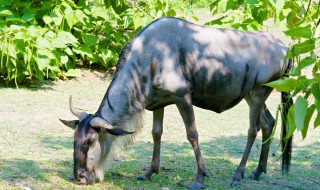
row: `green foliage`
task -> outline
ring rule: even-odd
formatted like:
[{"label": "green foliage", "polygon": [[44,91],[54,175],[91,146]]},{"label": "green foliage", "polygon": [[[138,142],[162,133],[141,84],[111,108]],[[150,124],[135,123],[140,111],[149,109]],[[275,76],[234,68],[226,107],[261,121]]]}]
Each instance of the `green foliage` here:
[{"label": "green foliage", "polygon": [[7,83],[15,82],[16,86],[27,77],[35,77],[41,80],[49,78],[54,79],[68,77],[75,77],[80,75],[80,71],[74,67],[79,59],[88,64],[99,64],[108,69],[112,68],[116,63],[120,51],[132,36],[140,29],[156,18],[166,16],[176,16],[177,11],[187,15],[190,11],[171,1],[164,0],[150,1],[145,0],[141,1],[120,0],[110,1],[106,1],[98,0],[94,1],[80,0],[77,4],[71,0],[62,0],[50,1],[36,0],[30,1],[12,0],[4,0],[0,2],[0,76],[3,76]]},{"label": "green foliage", "polygon": [[[313,125],[316,129],[320,124],[320,75],[319,40],[320,6],[320,1],[304,0],[279,0],[273,1],[269,0],[265,1],[251,0],[216,0],[211,4],[210,8],[213,14],[220,15],[205,25],[217,25],[220,27],[226,27],[245,30],[251,30],[264,29],[263,24],[266,20],[273,18],[275,26],[282,30],[284,34],[292,39],[292,43],[289,51],[287,55],[287,59],[293,59],[294,67],[290,72],[290,78],[285,78],[266,84],[280,91],[293,92],[291,96],[298,96],[295,103],[289,110],[287,123],[288,127],[287,131],[289,132],[287,138],[292,135],[295,130],[301,131],[302,137],[306,137],[307,131],[314,114],[316,114]],[[307,75],[302,71],[307,70],[312,70],[312,75]]]}]

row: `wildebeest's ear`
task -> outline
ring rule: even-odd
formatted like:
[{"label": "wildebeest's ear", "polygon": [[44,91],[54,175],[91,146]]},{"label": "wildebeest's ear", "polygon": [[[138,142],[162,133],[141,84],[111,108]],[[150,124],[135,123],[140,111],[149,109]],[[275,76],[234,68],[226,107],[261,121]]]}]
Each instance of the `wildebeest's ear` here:
[{"label": "wildebeest's ear", "polygon": [[70,127],[70,128],[75,130],[76,128],[79,124],[79,120],[68,120],[70,121],[59,119],[63,124],[69,127]]},{"label": "wildebeest's ear", "polygon": [[118,136],[127,135],[135,133],[134,132],[130,132],[120,129],[115,129],[109,130],[111,129],[106,129],[107,132],[113,135]]}]

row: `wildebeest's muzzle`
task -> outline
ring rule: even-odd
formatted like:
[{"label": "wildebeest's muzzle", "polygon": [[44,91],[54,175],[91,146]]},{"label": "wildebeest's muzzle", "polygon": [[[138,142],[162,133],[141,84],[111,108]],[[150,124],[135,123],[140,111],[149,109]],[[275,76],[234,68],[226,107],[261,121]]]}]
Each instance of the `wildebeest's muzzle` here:
[{"label": "wildebeest's muzzle", "polygon": [[84,169],[78,169],[75,173],[75,181],[77,184],[84,185],[89,185],[94,183],[95,181],[95,174],[93,172],[89,172]]}]

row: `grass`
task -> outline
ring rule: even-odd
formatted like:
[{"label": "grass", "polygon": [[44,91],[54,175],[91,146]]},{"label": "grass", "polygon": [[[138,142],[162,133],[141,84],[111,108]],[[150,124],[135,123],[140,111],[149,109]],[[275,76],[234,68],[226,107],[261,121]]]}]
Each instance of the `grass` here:
[{"label": "grass", "polygon": [[[146,112],[144,131],[138,135],[136,143],[120,154],[110,170],[106,173],[104,182],[95,184],[91,186],[79,186],[70,181],[73,168],[73,131],[59,122],[58,118],[74,119],[68,108],[68,97],[72,94],[76,106],[92,113],[97,109],[110,81],[110,75],[98,71],[82,70],[83,76],[75,80],[53,82],[49,81],[35,84],[29,84],[30,88],[23,87],[16,89],[0,87],[0,130],[0,189],[128,189],[132,190],[143,189],[160,189],[166,187],[170,189],[185,189],[178,186],[177,183],[189,184],[193,183],[196,164],[191,146],[187,141],[182,120],[175,106],[168,106],[165,110],[165,122],[161,155],[161,169],[159,175],[154,175],[151,181],[138,182],[135,177],[149,167],[152,153],[151,120],[152,122],[151,112]],[[202,151],[210,177],[206,179],[205,189],[230,189],[231,178],[241,158],[246,141],[246,135],[248,127],[248,107],[245,102],[241,102],[238,106],[226,112],[219,114],[196,108],[195,113]],[[280,152],[277,148],[279,141],[279,128],[270,151],[270,156],[267,174],[262,174],[260,181],[253,181],[245,179],[239,189],[320,189],[320,128],[315,129],[311,126],[306,140],[302,141],[299,133],[295,135],[291,173],[287,176],[281,176],[279,156]],[[261,142],[261,133],[254,145],[247,165],[246,176],[256,167],[259,157]],[[273,114],[281,97],[278,92],[273,92],[267,103]]]}]

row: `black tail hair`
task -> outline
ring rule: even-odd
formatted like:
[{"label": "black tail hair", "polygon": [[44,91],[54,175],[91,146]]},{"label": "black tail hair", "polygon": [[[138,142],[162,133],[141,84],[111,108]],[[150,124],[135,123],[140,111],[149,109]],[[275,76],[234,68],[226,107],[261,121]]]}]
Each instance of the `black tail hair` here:
[{"label": "black tail hair", "polygon": [[[289,137],[291,138],[286,138],[288,132],[287,125],[287,118],[288,112],[290,108],[293,104],[293,100],[289,92],[281,92],[282,113],[282,127],[281,135],[282,155],[282,174],[286,174],[289,172],[291,163],[292,144],[293,136]],[[288,76],[288,73],[291,68],[292,63],[292,59],[289,59],[287,67],[285,71],[284,76]]]}]

